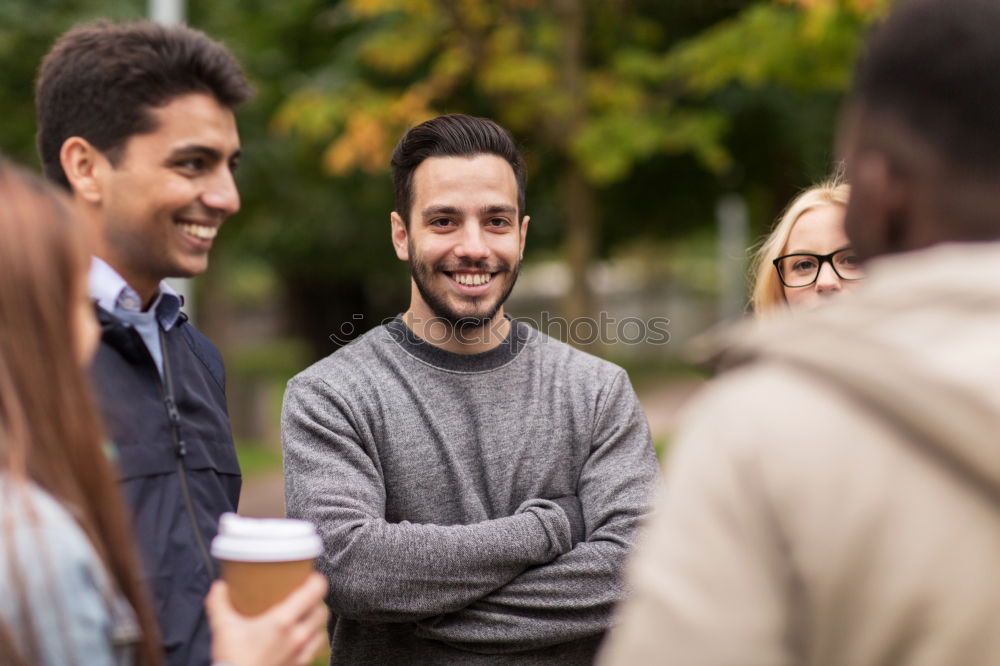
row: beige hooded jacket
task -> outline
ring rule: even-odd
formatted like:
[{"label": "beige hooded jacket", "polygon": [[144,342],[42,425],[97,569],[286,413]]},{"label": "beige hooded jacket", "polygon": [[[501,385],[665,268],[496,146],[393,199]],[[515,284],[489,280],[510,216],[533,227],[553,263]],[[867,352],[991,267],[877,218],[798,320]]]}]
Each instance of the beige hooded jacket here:
[{"label": "beige hooded jacket", "polygon": [[598,662],[607,665],[666,664],[695,665],[1000,665],[1000,243],[944,246],[872,262],[869,279],[856,292],[818,310],[736,329],[718,360],[733,368],[703,392],[686,413],[668,461],[663,493],[630,568],[634,597],[625,606]]}]

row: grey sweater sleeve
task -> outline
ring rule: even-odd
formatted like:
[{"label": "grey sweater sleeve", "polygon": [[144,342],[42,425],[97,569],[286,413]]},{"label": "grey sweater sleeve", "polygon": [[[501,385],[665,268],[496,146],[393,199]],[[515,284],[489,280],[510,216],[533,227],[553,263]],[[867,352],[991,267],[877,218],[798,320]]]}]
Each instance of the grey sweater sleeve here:
[{"label": "grey sweater sleeve", "polygon": [[640,521],[648,511],[653,487],[659,473],[646,419],[624,370],[613,379],[608,396],[595,422],[589,457],[579,477],[578,493],[587,530],[587,540],[548,564],[529,569],[510,582],[459,611],[418,622],[418,636],[439,640],[458,648],[481,653],[508,653],[536,649],[600,634],[609,628],[612,609],[623,597],[622,567]]},{"label": "grey sweater sleeve", "polygon": [[555,502],[542,499],[525,501],[512,516],[466,525],[444,526],[404,522],[390,523],[385,520],[385,486],[374,445],[358,434],[363,429],[349,403],[324,381],[314,377],[293,378],[286,393],[282,419],[287,516],[314,521],[323,539],[325,551],[317,565],[330,581],[329,603],[333,612],[342,617],[369,621],[407,622],[455,611],[501,587],[530,567],[548,562],[572,548],[571,527],[564,511]]}]

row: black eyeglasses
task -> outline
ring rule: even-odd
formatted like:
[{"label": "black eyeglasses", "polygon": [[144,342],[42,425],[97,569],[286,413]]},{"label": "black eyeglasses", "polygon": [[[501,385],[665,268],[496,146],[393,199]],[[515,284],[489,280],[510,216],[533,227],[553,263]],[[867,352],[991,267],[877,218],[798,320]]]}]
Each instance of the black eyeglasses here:
[{"label": "black eyeglasses", "polygon": [[823,264],[829,262],[837,276],[843,280],[857,280],[865,277],[859,257],[852,248],[846,247],[825,255],[809,253],[802,253],[790,254],[778,257],[772,262],[776,269],[783,285],[790,288],[796,288],[810,286],[816,282]]}]

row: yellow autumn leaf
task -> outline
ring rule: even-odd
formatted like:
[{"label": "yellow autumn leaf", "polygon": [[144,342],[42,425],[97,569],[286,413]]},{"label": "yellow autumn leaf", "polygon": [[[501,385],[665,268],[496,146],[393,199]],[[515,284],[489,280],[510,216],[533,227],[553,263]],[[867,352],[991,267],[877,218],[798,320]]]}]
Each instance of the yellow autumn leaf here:
[{"label": "yellow autumn leaf", "polygon": [[387,134],[380,120],[372,115],[359,112],[350,117],[347,121],[344,133],[330,145],[323,155],[324,168],[331,173],[338,175],[345,173],[353,168],[360,168],[370,172],[384,169],[388,156],[386,145],[388,139]]}]

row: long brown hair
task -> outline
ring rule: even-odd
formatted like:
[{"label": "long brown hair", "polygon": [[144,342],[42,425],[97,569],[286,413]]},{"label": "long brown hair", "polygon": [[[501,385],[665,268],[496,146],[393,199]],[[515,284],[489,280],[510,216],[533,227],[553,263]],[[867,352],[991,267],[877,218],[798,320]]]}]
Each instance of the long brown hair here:
[{"label": "long brown hair", "polygon": [[[142,664],[162,664],[158,633],[140,577],[134,545],[114,472],[102,447],[103,434],[95,402],[79,359],[76,318],[89,260],[88,241],[82,221],[73,214],[69,200],[52,186],[0,157],[0,260],[4,276],[0,281],[0,469],[15,488],[31,481],[63,505],[85,533],[115,583],[134,608],[143,636],[139,651]],[[6,627],[4,642],[15,641],[24,660],[31,662],[38,636],[27,636],[19,642]],[[23,616],[31,620],[31,608],[24,608]],[[65,605],[75,601],[63,597]]]}]

